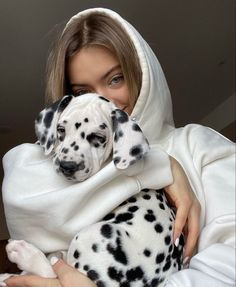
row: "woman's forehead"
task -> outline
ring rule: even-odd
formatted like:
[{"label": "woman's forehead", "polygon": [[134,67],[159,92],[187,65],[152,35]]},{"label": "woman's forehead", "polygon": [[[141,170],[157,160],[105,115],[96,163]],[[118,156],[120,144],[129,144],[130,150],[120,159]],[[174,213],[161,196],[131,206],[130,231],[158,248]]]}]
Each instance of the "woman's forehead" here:
[{"label": "woman's forehead", "polygon": [[69,68],[68,70],[70,78],[72,78],[76,75],[85,76],[88,74],[94,73],[101,74],[107,73],[107,71],[116,66],[119,66],[119,62],[117,59],[107,48],[99,46],[90,46],[92,47],[87,47],[82,49],[70,59],[68,67]]}]

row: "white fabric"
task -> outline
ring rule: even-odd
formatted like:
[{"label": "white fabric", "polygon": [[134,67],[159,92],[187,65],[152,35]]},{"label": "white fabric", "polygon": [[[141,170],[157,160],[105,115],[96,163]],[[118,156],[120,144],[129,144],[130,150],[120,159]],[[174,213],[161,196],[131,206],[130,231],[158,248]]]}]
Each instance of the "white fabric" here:
[{"label": "white fabric", "polygon": [[57,249],[66,248],[71,236],[83,227],[96,221],[125,199],[139,191],[141,187],[151,187],[158,188],[163,187],[172,181],[169,162],[165,152],[176,158],[185,170],[191,185],[201,204],[201,231],[197,253],[191,260],[190,267],[171,276],[168,286],[234,286],[235,266],[234,258],[235,234],[235,144],[231,142],[213,130],[199,125],[189,125],[175,130],[172,118],[172,108],[169,90],[161,68],[155,56],[148,45],[134,28],[116,13],[107,9],[97,8],[84,11],[73,17],[67,25],[74,19],[95,11],[106,14],[118,21],[133,41],[139,56],[143,74],[143,81],[140,95],[132,114],[136,119],[150,142],[152,147],[150,156],[123,174],[117,171],[112,163],[103,168],[100,172],[84,183],[70,185],[53,172],[50,159],[43,156],[39,146],[28,144],[19,146],[7,153],[3,161],[5,173],[3,185],[3,195],[8,226],[11,236],[16,239],[23,238],[35,244],[45,251],[53,251]]},{"label": "white fabric", "polygon": [[50,157],[45,157],[41,147],[35,144],[22,144],[9,151],[4,157],[3,162],[5,173],[2,190],[6,217],[9,230],[12,239],[23,239],[35,245],[45,252],[53,252],[67,249],[70,242],[76,233],[82,228],[96,222],[101,219],[118,205],[131,196],[139,192],[142,187],[161,188],[172,182],[172,177],[167,154],[161,150],[153,148],[147,157],[130,168],[123,173],[115,168],[113,162],[110,163],[92,177],[83,182],[73,184],[56,173],[52,165],[52,161]]}]

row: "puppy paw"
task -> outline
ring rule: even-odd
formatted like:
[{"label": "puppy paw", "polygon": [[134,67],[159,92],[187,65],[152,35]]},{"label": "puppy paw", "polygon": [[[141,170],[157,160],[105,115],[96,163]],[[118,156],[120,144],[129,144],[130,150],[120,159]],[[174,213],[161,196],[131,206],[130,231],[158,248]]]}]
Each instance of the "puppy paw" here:
[{"label": "puppy paw", "polygon": [[39,249],[32,245],[22,240],[11,240],[6,247],[7,254],[10,261],[16,263],[19,269],[20,269],[27,272],[45,277],[51,278],[55,278],[56,276],[52,269],[52,268],[49,262],[46,257]]}]

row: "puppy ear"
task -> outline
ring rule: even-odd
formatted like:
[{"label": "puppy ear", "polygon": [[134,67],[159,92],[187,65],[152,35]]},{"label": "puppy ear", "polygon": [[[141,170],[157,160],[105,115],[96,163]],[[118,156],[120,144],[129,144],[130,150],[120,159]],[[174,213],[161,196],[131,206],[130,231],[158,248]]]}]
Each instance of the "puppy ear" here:
[{"label": "puppy ear", "polygon": [[119,109],[112,110],[111,116],[113,125],[113,161],[115,165],[118,169],[125,169],[139,160],[143,158],[145,154],[149,151],[149,144],[142,131],[136,122],[131,119],[127,113]]},{"label": "puppy ear", "polygon": [[72,95],[68,95],[70,96],[65,96],[60,100],[54,103],[50,106],[41,111],[35,121],[35,130],[37,138],[39,143],[44,149],[45,154],[48,155],[53,151],[56,142],[57,136],[57,124],[60,116],[63,111],[67,106],[69,104],[73,97]]}]

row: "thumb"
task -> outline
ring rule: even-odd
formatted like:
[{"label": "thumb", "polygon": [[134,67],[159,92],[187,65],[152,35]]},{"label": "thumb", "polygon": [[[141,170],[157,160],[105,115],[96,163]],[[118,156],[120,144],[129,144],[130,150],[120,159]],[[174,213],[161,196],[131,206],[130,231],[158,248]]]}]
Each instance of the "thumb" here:
[{"label": "thumb", "polygon": [[54,257],[51,258],[51,263],[54,271],[57,275],[61,285],[64,287],[76,287],[80,286],[87,287],[96,287],[96,285],[86,276],[80,272],[76,269],[72,267],[67,264],[62,260]]},{"label": "thumb", "polygon": [[69,275],[76,270],[75,269],[67,264],[62,260],[57,258],[58,257],[52,257],[50,261],[54,271],[59,279],[59,281],[66,281],[67,278],[71,276]]}]

